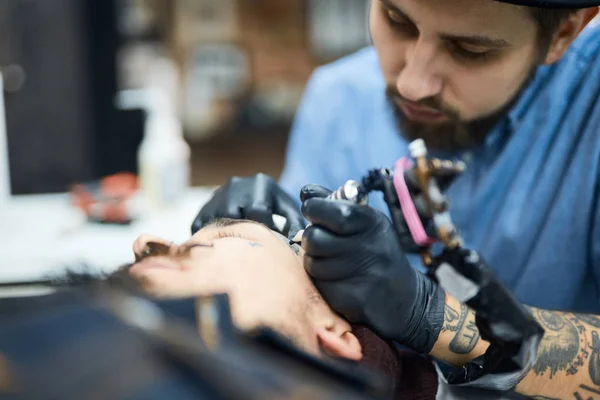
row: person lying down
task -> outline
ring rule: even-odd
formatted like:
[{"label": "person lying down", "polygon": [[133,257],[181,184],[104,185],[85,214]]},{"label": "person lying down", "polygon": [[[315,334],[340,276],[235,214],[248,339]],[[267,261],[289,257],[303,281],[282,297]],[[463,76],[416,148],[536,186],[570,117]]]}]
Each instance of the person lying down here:
[{"label": "person lying down", "polygon": [[392,343],[386,343],[364,327],[352,326],[333,311],[319,294],[303,268],[303,249],[296,245],[289,245],[288,239],[259,223],[241,220],[219,219],[201,229],[184,244],[178,245],[151,235],[142,235],[132,244],[136,262],[122,268],[116,274],[127,274],[149,296],[159,298],[186,298],[221,293],[229,294],[233,323],[242,330],[250,330],[259,326],[265,326],[290,339],[296,346],[313,355],[320,356],[326,355],[358,362],[367,367],[388,375],[395,384],[395,397],[409,398],[434,399],[437,391],[437,376],[433,365],[424,358],[412,353],[399,353]]}]

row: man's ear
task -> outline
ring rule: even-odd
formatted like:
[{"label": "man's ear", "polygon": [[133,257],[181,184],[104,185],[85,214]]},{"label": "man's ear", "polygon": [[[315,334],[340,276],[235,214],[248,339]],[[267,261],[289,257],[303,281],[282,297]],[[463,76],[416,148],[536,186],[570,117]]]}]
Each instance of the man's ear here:
[{"label": "man's ear", "polygon": [[577,37],[583,29],[587,26],[589,22],[593,20],[599,12],[599,7],[592,7],[576,11],[561,23],[551,42],[545,59],[543,64],[552,64],[558,61],[564,54],[570,45]]},{"label": "man's ear", "polygon": [[316,334],[323,351],[327,354],[333,357],[343,358],[355,361],[360,361],[362,358],[362,348],[360,343],[356,337],[352,332],[348,331],[341,334],[331,331],[325,328],[317,328]]}]

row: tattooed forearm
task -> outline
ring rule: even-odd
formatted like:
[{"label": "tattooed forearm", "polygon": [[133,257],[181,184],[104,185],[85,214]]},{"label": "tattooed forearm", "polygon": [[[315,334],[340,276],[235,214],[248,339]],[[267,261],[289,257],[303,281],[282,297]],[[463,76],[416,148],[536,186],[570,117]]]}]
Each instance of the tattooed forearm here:
[{"label": "tattooed forearm", "polygon": [[[531,308],[532,314],[544,329],[545,333],[538,347],[537,359],[531,370],[515,388],[516,392],[534,399],[545,400],[563,399],[576,400],[600,399],[600,316],[584,315]],[[455,298],[447,296],[443,323],[438,342],[430,354],[436,358],[454,365],[463,365],[484,352],[488,345],[480,336],[475,323],[475,313],[459,303]]]},{"label": "tattooed forearm", "polygon": [[548,369],[550,372],[550,379],[552,379],[558,371],[567,371],[573,364],[578,354],[579,348],[579,336],[576,326],[564,316],[555,312],[540,310],[536,310],[534,314],[542,326],[545,330],[545,334],[540,344],[538,352],[538,359],[534,367],[534,371],[539,375],[544,374]]},{"label": "tattooed forearm", "polygon": [[590,346],[592,353],[589,363],[589,371],[590,377],[592,381],[595,385],[600,385],[600,339],[597,331],[592,331],[592,341]]},{"label": "tattooed forearm", "polygon": [[593,315],[576,314],[575,316],[582,321],[594,327],[599,328],[600,328],[600,318],[597,317]]},{"label": "tattooed forearm", "polygon": [[444,312],[444,323],[442,327],[442,331],[448,331],[455,332],[458,330],[458,326],[460,318],[460,314],[453,308],[449,305],[446,305]]},{"label": "tattooed forearm", "polygon": [[[587,385],[581,384],[577,390],[572,393],[572,396],[566,397],[562,397],[565,398],[577,400],[594,400],[600,398],[598,395],[600,395],[600,390],[597,388],[593,388]],[[562,400],[557,397],[551,397],[538,395],[536,396],[530,396],[528,397],[534,400]]]},{"label": "tattooed forearm", "polygon": [[484,354],[490,343],[480,338],[478,329],[475,323],[475,313],[465,305],[460,303],[458,300],[450,295],[446,294],[446,302],[444,312],[444,321],[436,343],[430,354],[433,357],[448,364],[458,366],[463,366],[474,358]]},{"label": "tattooed forearm", "polygon": [[474,314],[468,309],[466,305],[462,304],[460,307],[460,312],[458,313],[453,309],[447,306],[445,312],[445,329],[456,333],[450,343],[449,346],[450,351],[459,354],[468,354],[474,349],[478,342],[480,337],[478,329],[475,323]]},{"label": "tattooed forearm", "polygon": [[544,329],[545,333],[538,350],[538,358],[532,370],[516,388],[519,393],[542,399],[568,399],[581,400],[600,399],[600,332],[594,325],[599,318],[591,315],[578,315],[572,313],[532,309],[534,316]]},{"label": "tattooed forearm", "polygon": [[[595,399],[599,398],[600,392],[599,388],[593,388],[589,386],[583,384],[581,385],[580,386],[581,392],[585,394],[581,395],[579,391],[575,392],[574,395],[576,399]],[[597,395],[595,396],[590,396],[590,393],[594,395]]]}]

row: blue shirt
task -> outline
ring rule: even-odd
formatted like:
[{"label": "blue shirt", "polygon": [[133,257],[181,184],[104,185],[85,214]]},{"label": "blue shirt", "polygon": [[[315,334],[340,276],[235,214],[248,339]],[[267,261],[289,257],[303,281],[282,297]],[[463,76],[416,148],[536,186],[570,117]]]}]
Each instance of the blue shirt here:
[{"label": "blue shirt", "polygon": [[[600,313],[600,204],[599,200],[600,132],[600,25],[585,29],[558,63],[539,68],[533,81],[506,117],[497,124],[482,146],[457,156],[467,161],[468,170],[454,182],[448,191],[453,219],[461,231],[467,247],[477,250],[522,303],[538,307]],[[360,179],[369,169],[392,165],[399,158],[407,154],[407,142],[399,135],[397,123],[384,94],[385,84],[374,48],[368,48],[316,70],[307,86],[293,126],[281,184],[296,199],[303,184],[314,183],[335,189],[349,179]],[[387,212],[387,207],[378,194],[369,200],[372,206]],[[418,257],[411,257],[411,263],[418,268]]]}]

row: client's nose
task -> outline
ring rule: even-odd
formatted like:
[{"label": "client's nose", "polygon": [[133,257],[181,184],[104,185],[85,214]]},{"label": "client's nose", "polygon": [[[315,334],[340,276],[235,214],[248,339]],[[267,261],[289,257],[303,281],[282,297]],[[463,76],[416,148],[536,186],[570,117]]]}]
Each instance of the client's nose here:
[{"label": "client's nose", "polygon": [[159,237],[154,235],[146,234],[142,234],[135,240],[132,246],[133,251],[136,258],[137,259],[143,256],[145,251],[147,251],[148,247],[148,243],[158,243],[168,247],[172,246],[172,242]]}]

